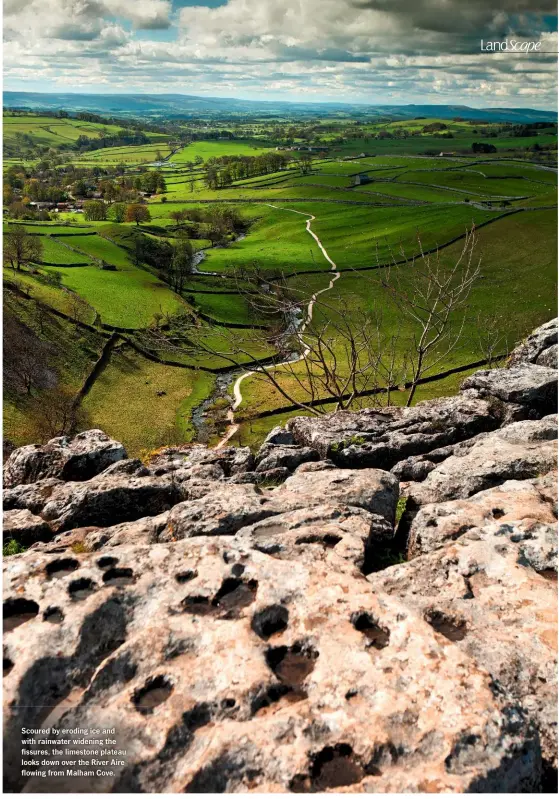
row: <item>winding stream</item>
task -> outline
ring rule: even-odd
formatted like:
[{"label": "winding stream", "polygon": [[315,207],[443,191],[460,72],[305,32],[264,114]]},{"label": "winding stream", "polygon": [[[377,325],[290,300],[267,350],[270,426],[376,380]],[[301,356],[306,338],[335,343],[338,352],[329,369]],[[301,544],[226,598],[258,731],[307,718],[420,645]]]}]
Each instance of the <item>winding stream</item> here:
[{"label": "winding stream", "polygon": [[[311,222],[317,218],[313,215],[293,209],[282,208],[272,204],[266,203],[269,207],[302,215],[307,217],[306,226],[307,232],[313,237],[326,260],[330,263],[333,276],[326,287],[313,294],[307,306],[307,315],[303,324],[299,326],[297,334],[300,343],[304,346],[302,335],[305,329],[312,319],[314,305],[319,295],[331,290],[335,282],[340,276],[337,266],[330,256],[319,238],[311,228]],[[227,414],[229,424],[224,435],[214,449],[222,449],[239,429],[240,424],[235,422],[235,411],[243,402],[241,387],[244,380],[254,374],[255,370],[242,373],[236,380],[233,387],[233,404]],[[300,361],[305,359],[310,351],[307,346],[301,353],[295,355],[291,358],[268,368],[275,368]]]}]

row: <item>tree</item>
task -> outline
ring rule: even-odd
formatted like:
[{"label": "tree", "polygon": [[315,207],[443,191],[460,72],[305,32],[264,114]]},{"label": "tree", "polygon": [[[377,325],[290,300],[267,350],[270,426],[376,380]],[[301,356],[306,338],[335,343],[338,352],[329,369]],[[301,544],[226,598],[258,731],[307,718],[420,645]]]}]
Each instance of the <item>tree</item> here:
[{"label": "tree", "polygon": [[14,269],[21,270],[22,266],[29,266],[30,263],[40,261],[42,258],[43,249],[41,241],[38,236],[34,236],[27,232],[23,226],[17,225],[10,228],[6,233],[4,237],[3,262],[10,265]]},{"label": "tree", "polygon": [[22,323],[12,311],[6,308],[3,319],[3,340],[4,344],[3,365],[4,382],[5,388],[9,391],[31,395],[33,390],[46,387],[52,379],[52,371],[46,366],[52,349],[47,343],[43,341],[26,325]]},{"label": "tree", "polygon": [[110,210],[110,215],[113,221],[117,223],[121,223],[125,221],[126,215],[126,204],[124,203],[118,202],[113,204]]},{"label": "tree", "polygon": [[179,238],[175,247],[170,267],[170,275],[172,288],[177,294],[182,294],[186,277],[192,272],[193,264],[193,250],[189,239],[183,236]]},{"label": "tree", "polygon": [[84,202],[83,208],[84,212],[84,219],[87,221],[104,221],[107,215],[107,211],[105,203],[101,201],[92,200],[90,201]]},{"label": "tree", "polygon": [[461,337],[466,319],[467,301],[472,287],[480,275],[480,261],[474,257],[476,241],[474,226],[470,231],[466,231],[463,248],[454,264],[447,265],[437,249],[434,253],[423,252],[421,241],[418,237],[420,255],[409,260],[404,257],[403,262],[396,263],[384,270],[379,269],[381,286],[394,305],[399,317],[411,324],[412,332],[406,347],[407,366],[411,373],[410,388],[406,405],[411,405],[420,379],[448,356],[456,347]]},{"label": "tree", "polygon": [[86,413],[79,403],[79,397],[74,396],[70,390],[60,385],[42,392],[34,401],[37,410],[34,416],[34,429],[33,438],[38,441],[45,442],[55,437],[74,434],[79,429],[87,429],[88,424]]},{"label": "tree", "polygon": [[[240,334],[219,344],[219,336],[208,337],[208,328],[187,314],[171,319],[165,328],[143,334],[142,346],[154,353],[165,349],[196,355],[204,354],[227,360],[236,369],[245,369],[248,360],[254,379],[264,381],[291,404],[313,415],[355,407],[366,395],[368,404],[390,404],[392,391],[408,389],[407,406],[412,403],[417,386],[425,375],[448,356],[460,339],[468,310],[467,302],[470,291],[479,275],[479,261],[474,260],[475,233],[473,229],[466,232],[463,250],[454,262],[440,257],[438,253],[423,253],[419,239],[419,256],[388,265],[380,264],[373,277],[360,283],[360,300],[366,299],[366,311],[348,311],[334,302],[328,303],[324,294],[309,295],[302,289],[295,289],[282,279],[274,281],[256,270],[237,273],[237,287],[256,322],[245,338]],[[259,360],[257,353],[272,346],[276,352],[274,359]],[[368,283],[371,289],[364,298]]]},{"label": "tree", "polygon": [[148,208],[141,204],[132,204],[127,206],[125,220],[127,222],[135,222],[137,226],[141,223],[151,221],[151,216]]}]

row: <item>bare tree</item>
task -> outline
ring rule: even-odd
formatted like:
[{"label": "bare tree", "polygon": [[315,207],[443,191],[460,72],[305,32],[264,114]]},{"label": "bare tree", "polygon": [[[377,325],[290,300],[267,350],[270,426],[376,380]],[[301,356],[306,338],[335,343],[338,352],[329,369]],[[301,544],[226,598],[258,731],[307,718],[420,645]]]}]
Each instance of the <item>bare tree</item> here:
[{"label": "bare tree", "polygon": [[497,365],[498,361],[507,356],[509,351],[508,339],[507,334],[502,332],[505,326],[503,318],[495,314],[486,317],[479,312],[476,319],[476,332],[479,349],[486,361],[489,368],[493,368]]},{"label": "bare tree", "polygon": [[[216,337],[207,335],[210,329],[188,314],[168,319],[166,326],[142,332],[142,346],[151,351],[176,350],[198,357],[201,353],[225,360],[236,370],[250,370],[255,379],[267,381],[290,404],[317,416],[330,410],[348,409],[361,395],[376,396],[378,405],[391,395],[385,391],[385,379],[394,380],[396,375],[397,330],[387,334],[383,332],[382,315],[379,311],[355,313],[350,319],[343,309],[320,302],[320,314],[315,313],[318,297],[309,297],[288,287],[284,280],[267,281],[253,272],[250,278],[245,270],[237,285],[248,305],[252,316],[268,323],[262,327],[255,326],[245,338],[236,334],[233,341],[216,342]],[[254,351],[275,350],[275,355],[268,358],[255,358]]]},{"label": "bare tree", "polygon": [[[407,406],[412,404],[418,383],[456,348],[464,329],[470,291],[480,273],[480,263],[474,259],[475,231],[472,227],[466,234],[462,251],[455,260],[441,258],[439,252],[423,252],[419,239],[420,256],[399,261],[377,271],[374,279],[362,279],[362,292],[355,305],[364,299],[367,310],[353,310],[350,314],[342,303],[326,300],[324,290],[310,297],[304,291],[295,289],[282,278],[271,280],[255,268],[237,274],[237,289],[246,302],[253,318],[267,324],[254,326],[245,337],[237,335],[219,343],[211,330],[192,315],[184,314],[166,319],[168,324],[141,334],[141,345],[151,351],[175,350],[196,357],[203,354],[224,360],[241,373],[249,370],[253,379],[267,382],[290,404],[315,415],[357,406],[367,397],[367,405],[391,404],[393,390],[408,389]],[[267,358],[255,357],[254,353],[266,349],[274,354]],[[396,315],[386,313],[387,301],[392,301]]]},{"label": "bare tree", "polygon": [[33,235],[26,231],[24,227],[19,225],[14,225],[6,232],[4,237],[3,258],[4,264],[11,266],[12,269],[20,271],[22,267],[41,260],[43,248],[39,237]]},{"label": "bare tree", "polygon": [[5,385],[7,389],[18,393],[32,394],[33,389],[40,389],[49,385],[52,380],[52,373],[47,364],[52,349],[48,344],[37,337],[33,331],[24,324],[11,312],[6,307],[3,318],[3,340],[4,346],[3,369]]},{"label": "bare tree", "polygon": [[87,416],[84,410],[80,405],[75,396],[70,390],[61,386],[57,386],[43,392],[33,400],[37,411],[33,414],[34,422],[34,439],[43,442],[62,435],[69,435],[87,427]]},{"label": "bare tree", "polygon": [[88,303],[84,299],[74,292],[69,292],[69,296],[70,314],[73,319],[78,322],[84,322],[87,320],[90,307]]},{"label": "bare tree", "polygon": [[379,269],[380,283],[402,318],[411,324],[412,332],[406,352],[406,358],[411,376],[409,392],[406,405],[411,405],[420,379],[429,371],[445,360],[456,347],[462,335],[468,310],[467,303],[472,287],[480,275],[480,260],[475,257],[476,236],[474,227],[465,234],[462,250],[456,260],[448,265],[438,249],[434,252],[424,252],[418,235],[419,255],[408,260],[402,252],[403,260],[384,269]]}]

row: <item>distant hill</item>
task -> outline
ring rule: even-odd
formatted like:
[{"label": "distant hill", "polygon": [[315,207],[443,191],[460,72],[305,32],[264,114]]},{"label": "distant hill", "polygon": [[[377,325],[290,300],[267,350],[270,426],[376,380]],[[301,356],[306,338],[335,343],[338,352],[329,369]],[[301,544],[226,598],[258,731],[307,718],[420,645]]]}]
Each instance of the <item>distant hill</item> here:
[{"label": "distant hill", "polygon": [[48,110],[87,111],[109,115],[157,118],[214,117],[234,117],[248,114],[275,117],[351,116],[386,117],[405,119],[419,117],[451,118],[459,116],[468,119],[524,123],[534,122],[557,121],[557,112],[522,108],[487,108],[477,109],[462,105],[378,105],[335,103],[298,103],[278,101],[253,101],[219,97],[206,97],[177,94],[156,95],[142,94],[108,94],[44,93],[5,91],[3,97],[4,107],[31,110]]}]

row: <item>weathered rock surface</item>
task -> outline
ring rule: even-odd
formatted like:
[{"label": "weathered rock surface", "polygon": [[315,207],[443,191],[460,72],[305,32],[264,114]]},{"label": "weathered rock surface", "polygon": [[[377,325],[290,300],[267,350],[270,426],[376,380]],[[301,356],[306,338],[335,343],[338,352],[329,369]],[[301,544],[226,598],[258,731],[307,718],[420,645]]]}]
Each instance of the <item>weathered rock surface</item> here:
[{"label": "weathered rock surface", "polygon": [[558,320],[554,319],[544,324],[532,332],[519,346],[514,349],[509,358],[509,365],[512,366],[522,363],[540,363],[545,366],[552,366],[548,363],[543,363],[542,359],[547,360],[549,356],[544,356],[547,350],[557,346],[558,340]]},{"label": "weathered rock surface", "polygon": [[90,790],[90,783],[20,780],[20,727],[117,727],[119,747],[128,750],[127,763],[115,776],[96,779],[96,790],[115,793],[293,792],[410,793],[538,792],[551,791],[556,758],[556,595],[557,563],[556,416],[545,415],[557,336],[557,324],[541,327],[512,355],[510,368],[471,376],[461,396],[397,408],[296,419],[270,433],[256,457],[246,448],[171,447],[153,453],[147,464],[134,460],[99,431],[13,452],[4,503],[8,534],[32,545],[28,551],[4,560],[4,684],[7,790],[50,792]]},{"label": "weathered rock surface", "polygon": [[52,531],[48,524],[41,518],[35,515],[26,509],[21,510],[8,510],[3,512],[3,541],[13,540],[27,547],[36,542],[49,540],[52,536]]},{"label": "weathered rock surface", "polygon": [[131,521],[146,515],[155,515],[167,510],[185,498],[180,484],[165,476],[131,477],[127,475],[116,475],[108,476],[100,475],[89,481],[77,483],[65,483],[54,488],[45,502],[39,513],[57,532],[90,525],[105,526],[126,521]]},{"label": "weathered rock surface", "polygon": [[[556,769],[557,727],[556,701],[557,607],[557,539],[556,526],[525,518],[514,522],[515,513],[522,517],[522,507],[509,504],[506,517],[496,520],[483,518],[483,502],[491,492],[486,492],[478,509],[473,499],[463,503],[462,522],[465,528],[458,540],[406,563],[369,576],[373,589],[386,592],[402,601],[406,607],[419,613],[433,628],[448,647],[461,649],[492,675],[495,693],[503,691],[512,695],[537,726],[547,767]],[[454,520],[455,530],[459,522],[459,510],[456,503]],[[536,506],[535,515],[541,512],[541,507]],[[475,523],[469,528],[470,518]]]},{"label": "weathered rock surface", "polygon": [[557,412],[557,383],[558,375],[557,370],[534,364],[523,363],[504,369],[479,371],[467,378],[462,384],[462,391],[468,390],[475,392],[476,396],[483,397],[495,397],[504,402],[530,406],[530,408],[542,414],[548,414]]},{"label": "weathered rock surface", "polygon": [[297,467],[307,462],[318,461],[320,457],[317,451],[310,447],[290,445],[267,445],[259,451],[257,459],[256,472],[263,472],[280,467],[284,467],[293,472]]},{"label": "weathered rock surface", "polygon": [[[11,666],[4,680],[7,790],[64,791],[65,781],[20,781],[20,728],[56,723],[66,728],[118,728],[118,745],[127,750],[127,765],[114,777],[96,778],[96,789],[105,792],[286,792],[290,791],[427,792],[532,791],[539,782],[539,744],[518,701],[495,689],[490,676],[468,654],[439,635],[420,614],[355,576],[336,570],[303,547],[298,560],[281,560],[221,538],[198,538],[164,545],[122,546],[106,555],[76,555],[72,562],[34,551],[8,562],[5,583],[12,629],[5,636],[5,658]],[[19,620],[10,601],[23,595],[36,605],[36,616]],[[86,778],[73,789],[89,789]]]},{"label": "weathered rock surface", "polygon": [[12,510],[27,509],[36,514],[40,512],[56,488],[61,487],[64,483],[56,478],[45,478],[34,483],[19,485],[3,491],[3,506],[4,510]]},{"label": "weathered rock surface", "polygon": [[382,517],[357,507],[342,507],[326,503],[315,507],[296,510],[276,515],[239,530],[235,539],[275,558],[295,560],[301,557],[302,548],[312,548],[316,559],[329,559],[329,552],[333,553],[336,568],[342,568],[341,559],[366,573],[378,547],[393,537],[393,526]]},{"label": "weathered rock surface", "polygon": [[36,482],[44,478],[55,476],[62,480],[86,480],[98,474],[112,464],[127,457],[126,452],[122,444],[112,439],[100,430],[88,430],[70,439],[64,437],[54,438],[43,446],[31,445],[19,448],[12,452],[4,467],[4,486],[9,488],[18,485]]},{"label": "weathered rock surface", "polygon": [[297,417],[288,421],[287,426],[297,443],[315,448],[322,457],[329,457],[339,466],[346,468],[358,468],[371,467],[389,470],[402,460],[410,456],[422,454],[471,437],[479,433],[497,428],[501,424],[500,410],[495,404],[480,399],[458,396],[421,403],[411,408],[394,407],[378,409],[367,409],[357,412],[339,412],[323,417]]},{"label": "weathered rock surface", "polygon": [[169,514],[165,528],[158,536],[158,541],[172,541],[195,536],[234,535],[240,528],[279,512],[271,496],[267,495],[251,484],[243,485],[229,484],[226,490],[219,488],[203,497],[175,505]]},{"label": "weathered rock surface", "polygon": [[238,474],[251,470],[254,464],[254,457],[248,447],[228,447],[217,450],[213,450],[201,445],[185,445],[181,446],[164,448],[153,454],[149,461],[149,467],[151,472],[156,475],[168,474],[178,470],[183,471],[201,471],[202,466],[213,467],[216,478]]},{"label": "weathered rock surface", "polygon": [[464,499],[478,492],[510,480],[533,478],[557,468],[557,416],[548,416],[541,420],[517,422],[499,430],[478,437],[468,442],[462,447],[456,447],[453,454],[431,471],[422,483],[410,485],[408,493],[416,505],[442,502],[453,499]]},{"label": "weathered rock surface", "polygon": [[467,499],[460,499],[426,505],[421,508],[413,520],[409,533],[408,548],[408,557],[414,557],[439,548],[455,540],[471,529],[491,525],[498,519],[501,526],[511,522],[523,521],[528,525],[555,524],[557,520],[557,472],[551,472],[544,477],[531,480],[510,480],[497,487],[481,491]]},{"label": "weathered rock surface", "polygon": [[315,472],[298,472],[286,480],[274,493],[274,501],[285,510],[307,507],[314,507],[321,504],[326,500],[330,503],[363,508],[382,517],[391,523],[394,521],[399,492],[398,480],[390,473],[375,469],[366,469],[355,471],[336,469],[328,469]]}]

